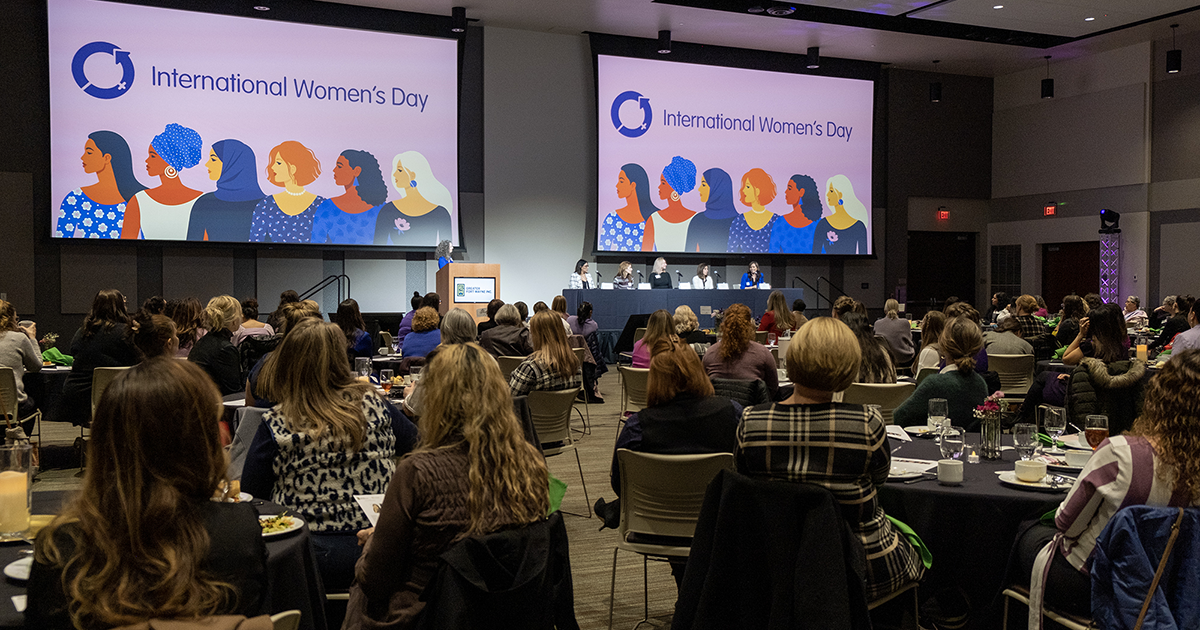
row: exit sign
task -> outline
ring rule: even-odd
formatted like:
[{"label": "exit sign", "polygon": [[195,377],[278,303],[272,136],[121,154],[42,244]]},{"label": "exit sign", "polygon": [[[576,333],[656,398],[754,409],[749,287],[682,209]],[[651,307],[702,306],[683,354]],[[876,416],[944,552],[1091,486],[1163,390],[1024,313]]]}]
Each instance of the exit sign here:
[{"label": "exit sign", "polygon": [[1043,211],[1045,216],[1055,216],[1056,212],[1057,204],[1049,204],[1044,206]]},{"label": "exit sign", "polygon": [[937,213],[937,219],[940,221],[944,221],[950,219],[950,214],[948,210],[938,210]]}]

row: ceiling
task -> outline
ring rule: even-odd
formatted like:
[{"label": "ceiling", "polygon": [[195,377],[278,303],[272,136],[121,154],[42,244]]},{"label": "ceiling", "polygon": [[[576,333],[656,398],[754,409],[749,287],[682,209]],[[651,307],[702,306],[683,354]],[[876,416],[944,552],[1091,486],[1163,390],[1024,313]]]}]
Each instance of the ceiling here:
[{"label": "ceiling", "polygon": [[[1170,39],[1170,24],[1179,24],[1178,36],[1200,31],[1200,3],[1195,0],[811,0],[803,4],[786,5],[765,0],[487,0],[472,4],[472,0],[329,0],[340,3],[449,16],[452,6],[466,6],[468,17],[478,25],[568,34],[590,31],[652,39],[660,29],[670,29],[675,41],[803,54],[809,46],[821,46],[821,56],[873,61],[913,70],[935,70],[950,73],[994,77],[1042,65],[1045,54],[1061,61],[1147,41]],[[751,6],[796,8],[796,13],[783,17],[746,11]]]}]

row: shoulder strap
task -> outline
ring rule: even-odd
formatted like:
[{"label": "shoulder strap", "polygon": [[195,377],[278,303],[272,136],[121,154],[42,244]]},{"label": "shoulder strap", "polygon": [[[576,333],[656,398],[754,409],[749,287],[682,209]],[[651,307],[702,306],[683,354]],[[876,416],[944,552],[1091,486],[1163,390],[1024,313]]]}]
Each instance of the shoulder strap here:
[{"label": "shoulder strap", "polygon": [[1141,630],[1144,620],[1153,597],[1158,587],[1162,575],[1180,530],[1182,520],[1184,516],[1184,509],[1179,507],[1177,517],[1171,528],[1171,533],[1159,563],[1133,630]]}]

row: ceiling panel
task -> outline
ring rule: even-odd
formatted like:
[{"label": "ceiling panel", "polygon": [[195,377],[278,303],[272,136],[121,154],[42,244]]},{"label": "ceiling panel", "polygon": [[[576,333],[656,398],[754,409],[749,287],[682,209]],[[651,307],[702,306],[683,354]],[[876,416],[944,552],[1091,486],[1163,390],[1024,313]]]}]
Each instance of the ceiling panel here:
[{"label": "ceiling panel", "polygon": [[[802,3],[805,5],[856,11],[881,15],[897,16],[933,4],[938,0],[898,0],[894,1],[880,0],[815,0]],[[776,3],[767,2],[762,6],[772,6]]]},{"label": "ceiling panel", "polygon": [[907,17],[934,21],[1069,37],[1082,37],[1189,9],[1195,6],[1194,0],[953,0],[915,10]]}]

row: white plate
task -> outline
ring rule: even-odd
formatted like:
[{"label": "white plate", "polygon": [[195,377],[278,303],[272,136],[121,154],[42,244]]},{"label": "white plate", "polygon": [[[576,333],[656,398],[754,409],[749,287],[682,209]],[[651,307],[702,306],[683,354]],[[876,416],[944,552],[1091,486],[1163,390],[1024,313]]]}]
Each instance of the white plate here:
[{"label": "white plate", "polygon": [[911,435],[922,437],[931,437],[935,430],[935,429],[922,425],[903,427],[905,431]]},{"label": "white plate", "polygon": [[13,579],[21,581],[28,581],[33,560],[33,556],[27,556],[11,563],[4,567],[3,571],[6,576]]},{"label": "white plate", "polygon": [[1074,481],[1070,479],[1066,479],[1055,488],[1050,485],[1049,480],[1050,475],[1037,482],[1028,482],[1017,479],[1015,471],[1004,471],[997,474],[1001,483],[1015,488],[1034,491],[1055,493],[1066,492],[1070,489]]},{"label": "white plate", "polygon": [[1066,448],[1078,450],[1083,450],[1092,451],[1093,449],[1087,443],[1083,433],[1078,433],[1074,434],[1061,436],[1060,440]]},{"label": "white plate", "polygon": [[[281,531],[269,533],[264,532],[263,537],[272,537],[281,536],[301,529],[305,524],[303,520],[296,516],[289,515],[288,518],[292,519],[291,525],[287,528]],[[260,523],[265,520],[276,518],[272,515],[260,515],[259,519]]]},{"label": "white plate", "polygon": [[253,496],[248,493],[244,492],[240,492],[238,495],[238,501],[244,503],[249,502],[253,500]]},{"label": "white plate", "polygon": [[929,472],[936,470],[937,465],[937,461],[900,458],[893,457],[891,461],[891,466],[888,478],[890,480],[902,480],[918,478]]}]

